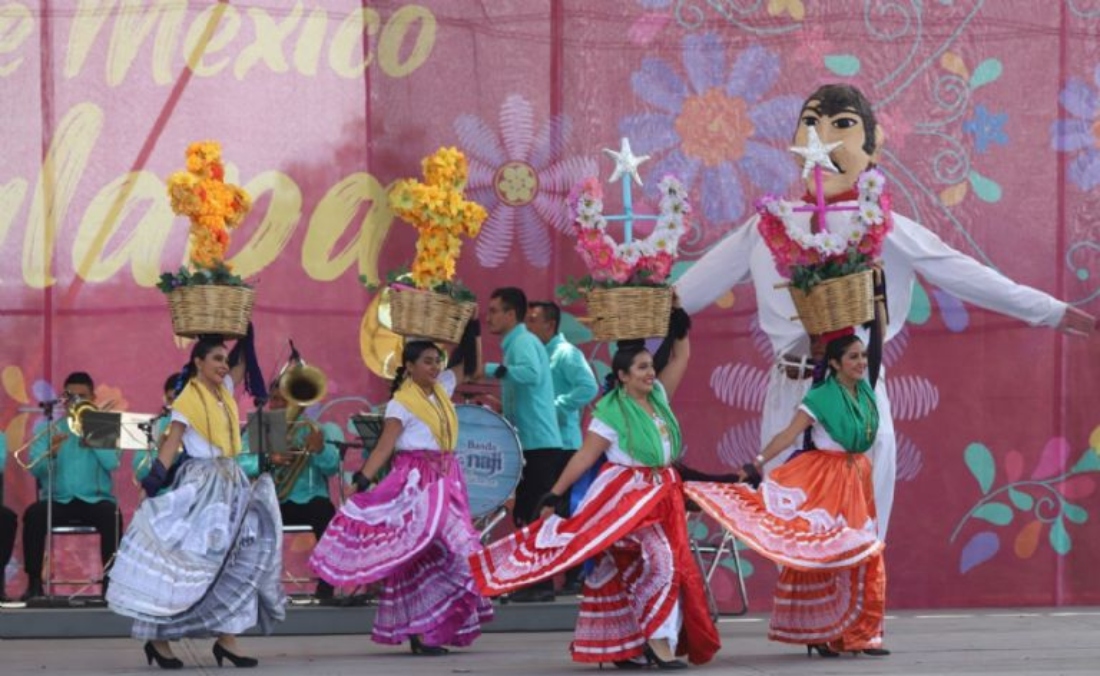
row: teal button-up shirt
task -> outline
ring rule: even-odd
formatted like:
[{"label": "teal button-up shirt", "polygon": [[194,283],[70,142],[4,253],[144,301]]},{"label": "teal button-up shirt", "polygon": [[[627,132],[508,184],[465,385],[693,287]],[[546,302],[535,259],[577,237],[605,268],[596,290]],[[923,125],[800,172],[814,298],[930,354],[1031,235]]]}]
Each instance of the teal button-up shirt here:
[{"label": "teal button-up shirt", "polygon": [[582,351],[565,339],[564,334],[558,333],[544,346],[548,354],[555,398],[555,408],[563,448],[567,450],[578,450],[583,442],[580,422],[582,409],[597,396],[599,388],[595,376]]},{"label": "teal button-up shirt", "polygon": [[[69,432],[68,419],[62,419],[54,425],[54,433],[64,433],[68,436],[61,444],[54,462],[52,498],[54,502],[67,503],[77,500],[91,503],[103,501],[115,501],[112,488],[111,472],[119,466],[119,453],[114,449],[93,449],[83,446],[79,438]],[[34,464],[31,470],[40,484],[39,497],[42,501],[47,499],[50,461],[42,458],[48,454],[52,433],[44,433],[31,445],[30,460]]]},{"label": "teal button-up shirt", "polygon": [[[322,423],[321,427],[325,442],[323,450],[311,456],[307,465],[302,471],[284,502],[291,502],[297,504],[305,504],[316,498],[331,499],[328,482],[330,477],[339,471],[340,459],[338,447],[333,442],[341,442],[346,439],[338,424],[333,423]],[[259,456],[251,451],[247,434],[242,436],[242,452],[236,459],[250,478],[257,478],[260,473]]]},{"label": "teal button-up shirt", "polygon": [[[547,350],[540,340],[520,322],[502,340],[503,363],[507,370],[501,384],[503,416],[516,427],[523,450],[548,449],[562,449],[562,442],[554,406],[554,389]],[[486,374],[495,377],[495,371],[499,364],[490,363],[486,365]]]}]

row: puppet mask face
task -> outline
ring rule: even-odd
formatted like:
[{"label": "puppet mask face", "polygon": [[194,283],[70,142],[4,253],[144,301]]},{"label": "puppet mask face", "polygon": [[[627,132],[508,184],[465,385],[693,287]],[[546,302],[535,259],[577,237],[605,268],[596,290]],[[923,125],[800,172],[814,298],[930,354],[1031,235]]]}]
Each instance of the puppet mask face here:
[{"label": "puppet mask face", "polygon": [[[795,146],[806,146],[808,142],[808,128],[814,127],[823,144],[829,144],[839,141],[843,144],[832,151],[830,157],[841,173],[825,171],[823,175],[823,189],[826,197],[833,197],[855,188],[859,175],[876,161],[882,138],[881,126],[876,128],[875,151],[869,154],[865,149],[866,128],[860,115],[853,108],[844,108],[831,115],[824,114],[821,110],[819,101],[811,98],[802,109],[794,141]],[[805,182],[809,194],[815,196],[815,183],[812,172]]]}]

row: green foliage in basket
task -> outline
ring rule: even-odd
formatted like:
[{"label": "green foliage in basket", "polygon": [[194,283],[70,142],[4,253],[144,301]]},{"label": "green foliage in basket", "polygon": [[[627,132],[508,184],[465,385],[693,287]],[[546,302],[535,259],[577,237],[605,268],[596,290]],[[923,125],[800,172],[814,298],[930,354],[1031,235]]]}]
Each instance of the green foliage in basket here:
[{"label": "green foliage in basket", "polygon": [[223,262],[219,262],[212,268],[197,267],[193,270],[183,265],[176,273],[167,272],[162,273],[157,284],[157,288],[166,294],[178,288],[208,285],[214,285],[251,288],[242,278],[236,274],[227,266]]}]

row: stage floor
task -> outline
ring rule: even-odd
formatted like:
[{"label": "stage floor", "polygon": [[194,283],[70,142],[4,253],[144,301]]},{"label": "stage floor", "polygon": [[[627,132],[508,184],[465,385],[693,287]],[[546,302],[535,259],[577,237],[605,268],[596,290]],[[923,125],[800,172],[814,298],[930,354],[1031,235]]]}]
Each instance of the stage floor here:
[{"label": "stage floor", "polygon": [[[877,675],[966,676],[982,674],[1092,676],[1100,662],[1100,608],[1043,609],[897,613],[888,617],[888,644],[895,654],[885,658],[843,656],[835,659],[808,658],[796,647],[766,641],[766,615],[722,619],[720,626],[724,646],[714,662],[692,671],[710,673],[773,675]],[[414,657],[402,647],[377,646],[365,635],[247,637],[241,640],[248,653],[260,657],[263,674],[323,674],[337,676],[366,673],[444,675],[467,673],[535,676],[595,672],[595,666],[571,663],[568,654],[569,632],[513,632],[488,633],[470,647],[440,658]],[[150,674],[136,641],[126,639],[0,640],[0,673],[9,676],[29,674]],[[192,673],[215,673],[209,639],[177,643],[176,652]],[[505,607],[500,623],[486,627],[498,630],[510,623],[511,613],[541,615],[556,623],[558,613],[567,614],[570,603]],[[344,631],[365,631],[362,612],[346,611]]]}]

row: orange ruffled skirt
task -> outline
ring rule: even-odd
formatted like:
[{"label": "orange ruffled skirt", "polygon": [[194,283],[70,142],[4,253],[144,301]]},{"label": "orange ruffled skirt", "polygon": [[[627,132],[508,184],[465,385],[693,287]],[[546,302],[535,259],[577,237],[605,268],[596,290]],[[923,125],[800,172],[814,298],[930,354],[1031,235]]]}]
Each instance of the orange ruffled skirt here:
[{"label": "orange ruffled skirt", "polygon": [[747,546],[783,567],[776,587],[769,636],[772,640],[798,644],[827,644],[835,650],[850,651],[882,647],[886,581],[882,551],[885,545],[877,536],[870,461],[864,455],[818,450],[801,453],[772,472],[757,491],[744,484],[685,483],[685,494]]}]

